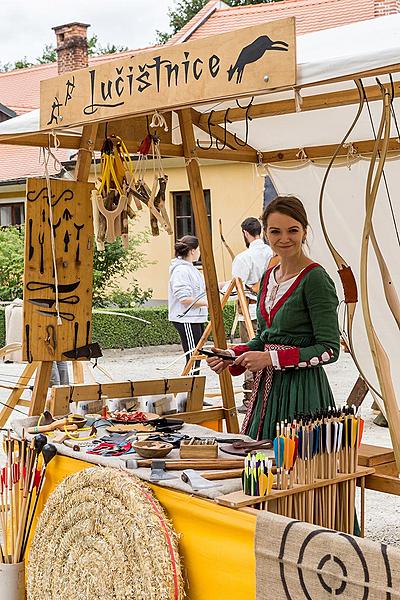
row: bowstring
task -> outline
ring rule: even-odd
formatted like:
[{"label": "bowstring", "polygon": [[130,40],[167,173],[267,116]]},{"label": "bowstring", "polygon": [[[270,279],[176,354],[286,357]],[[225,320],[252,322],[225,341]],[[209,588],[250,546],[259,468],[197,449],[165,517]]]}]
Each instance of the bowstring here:
[{"label": "bowstring", "polygon": [[[392,218],[393,223],[399,247],[400,247],[400,233],[398,227],[390,193],[385,171],[383,167],[382,175]],[[364,97],[366,104],[370,122],[374,137],[375,141],[377,141],[376,130],[374,124],[370,107],[369,103],[362,80],[360,80],[361,87],[363,91]],[[397,131],[400,138],[399,129],[397,123],[397,119],[394,112],[393,103],[393,97],[392,95],[391,104],[391,109],[392,117],[394,117],[395,122]],[[390,74],[391,84],[393,90],[393,82],[392,77]],[[380,158],[380,151],[378,151],[378,155]]]}]

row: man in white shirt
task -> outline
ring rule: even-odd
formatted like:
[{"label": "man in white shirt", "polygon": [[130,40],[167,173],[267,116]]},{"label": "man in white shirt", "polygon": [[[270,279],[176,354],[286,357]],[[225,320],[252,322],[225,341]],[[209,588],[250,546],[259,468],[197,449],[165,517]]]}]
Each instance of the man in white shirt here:
[{"label": "man in white shirt", "polygon": [[[262,230],[260,221],[256,218],[252,217],[248,217],[241,223],[241,227],[246,249],[235,257],[232,264],[232,277],[240,277],[246,290],[249,292],[249,311],[252,321],[255,332],[257,328],[256,313],[256,299],[257,285],[268,266],[273,254],[271,249],[264,241],[261,237]],[[250,398],[253,379],[253,374],[246,370],[244,386],[245,391],[244,400],[244,404],[237,409],[240,413],[246,413],[246,404]],[[239,331],[242,343],[246,343],[249,339],[245,325],[243,316],[239,314]],[[253,288],[254,294],[250,293]]]}]

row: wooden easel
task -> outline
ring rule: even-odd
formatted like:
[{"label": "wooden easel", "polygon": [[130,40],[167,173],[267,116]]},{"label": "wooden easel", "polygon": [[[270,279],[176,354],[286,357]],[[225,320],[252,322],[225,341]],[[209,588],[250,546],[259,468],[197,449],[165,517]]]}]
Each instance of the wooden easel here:
[{"label": "wooden easel", "polygon": [[[19,378],[6,402],[7,405],[3,407],[0,413],[0,428],[4,427],[13,410],[17,406],[21,406],[29,408],[29,416],[37,415],[44,411],[46,402],[52,367],[52,362],[33,362],[26,365],[23,372]],[[73,383],[80,384],[84,383],[84,375],[83,362],[72,361],[73,371]],[[20,398],[34,375],[35,377],[31,400],[26,400]]]},{"label": "wooden easel", "polygon": [[[248,305],[242,280],[236,276],[231,281],[221,301],[221,310],[223,310],[227,303],[233,290],[236,289],[238,297],[237,299],[237,303],[242,312],[246,329],[250,339],[253,339],[255,333],[249,311]],[[209,323],[205,329],[203,334],[182,372],[182,376],[185,376],[189,374],[193,365],[196,361],[205,359],[206,357],[199,352],[199,350],[207,340],[211,333],[211,323]]]}]

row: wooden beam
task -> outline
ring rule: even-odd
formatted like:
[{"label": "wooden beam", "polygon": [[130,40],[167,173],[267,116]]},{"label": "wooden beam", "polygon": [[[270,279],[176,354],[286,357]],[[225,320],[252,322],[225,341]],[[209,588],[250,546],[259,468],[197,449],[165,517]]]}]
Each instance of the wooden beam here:
[{"label": "wooden beam", "polygon": [[[187,173],[190,189],[191,199],[195,220],[197,234],[199,239],[205,278],[208,303],[211,320],[214,344],[221,349],[227,348],[218,284],[212,246],[211,234],[209,226],[199,165],[197,159],[197,150],[194,135],[191,109],[184,109],[178,112],[180,129],[183,143],[184,153],[187,164]],[[238,423],[231,377],[228,371],[224,370],[220,375],[220,382],[224,407],[226,411],[227,429],[232,432],[238,432]]]},{"label": "wooden beam", "polygon": [[[43,133],[39,133],[22,136],[18,136],[6,137],[0,136],[0,144],[34,147],[47,147],[49,142],[48,135]],[[81,145],[81,136],[69,135],[62,134],[57,136],[60,148],[80,150]],[[167,157],[176,157],[183,156],[183,149],[181,144],[160,143],[160,151],[162,156]],[[130,153],[136,153],[142,141],[123,138]],[[101,150],[103,139],[97,139],[94,150]]]},{"label": "wooden beam", "polygon": [[399,475],[396,476],[380,473],[376,473],[366,477],[366,488],[369,489],[381,492],[395,495],[400,496],[400,480]]},{"label": "wooden beam", "polygon": [[[36,133],[21,135],[0,135],[0,144],[35,147],[47,147],[49,144],[49,137],[47,133]],[[79,149],[80,146],[81,136],[75,135],[57,134],[57,138],[60,148],[73,149]]]},{"label": "wooden beam", "polygon": [[[302,97],[301,112],[306,112],[321,109],[356,104],[359,102],[358,90],[354,87],[355,89],[343,90],[326,94],[319,94],[306,96]],[[294,98],[284,100],[258,104],[254,104],[249,110],[248,115],[253,119],[289,114],[296,112],[296,107]],[[246,108],[230,108],[228,116],[230,121],[235,122],[245,120]],[[380,89],[378,85],[365,87],[365,90],[368,101],[380,100],[382,96]],[[226,110],[220,110],[214,112],[210,121],[211,125],[215,126],[225,121]],[[208,131],[208,113],[202,113],[196,125],[200,128]],[[394,87],[395,96],[400,96],[400,85],[396,81]],[[385,87],[389,87],[387,83]]]},{"label": "wooden beam", "polygon": [[[276,151],[269,151],[262,154],[264,163],[279,163],[299,160],[300,150],[299,148],[293,148]],[[331,145],[307,146],[303,148],[303,149],[308,159],[330,158],[334,153],[338,144],[329,144]],[[372,153],[375,142],[374,140],[364,140],[352,142],[353,147],[357,153],[364,155]],[[400,152],[400,144],[397,138],[391,138],[389,142],[389,152]],[[342,148],[338,156],[340,157],[347,156],[348,152],[348,148]]]},{"label": "wooden beam", "polygon": [[89,176],[92,160],[92,153],[95,147],[98,127],[97,123],[83,126],[81,141],[76,163],[75,172],[75,177],[77,181],[83,182],[87,182]]},{"label": "wooden beam", "polygon": [[242,151],[236,150],[227,149],[223,150],[211,149],[210,150],[202,149],[197,148],[197,157],[199,158],[211,160],[219,160],[235,162],[257,163],[258,162],[256,151],[252,152],[248,150],[244,149]]}]

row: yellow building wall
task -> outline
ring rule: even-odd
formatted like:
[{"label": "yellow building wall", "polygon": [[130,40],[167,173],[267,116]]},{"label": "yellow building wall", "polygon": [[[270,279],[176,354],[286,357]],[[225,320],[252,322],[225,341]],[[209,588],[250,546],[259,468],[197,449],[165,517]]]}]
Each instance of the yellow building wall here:
[{"label": "yellow building wall", "polygon": [[[222,218],[223,232],[226,240],[235,254],[245,249],[240,224],[245,218],[251,216],[260,217],[262,212],[264,178],[257,175],[254,165],[237,163],[215,163],[201,164],[203,188],[210,190],[213,249],[219,281],[229,280],[231,276],[231,258],[222,244],[219,235],[218,219]],[[143,290],[152,287],[154,300],[167,300],[168,272],[169,263],[174,256],[174,237],[161,230],[159,237],[151,237],[150,242],[140,248],[145,252],[147,260],[153,263],[135,272],[135,276]],[[173,228],[174,227],[173,192],[189,191],[189,186],[184,166],[172,167],[165,165],[165,170],[168,176],[167,199],[167,208]],[[149,212],[144,209],[138,213],[138,217],[133,226],[133,230],[140,231],[149,226]],[[147,180],[151,180],[151,172]]]}]

